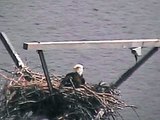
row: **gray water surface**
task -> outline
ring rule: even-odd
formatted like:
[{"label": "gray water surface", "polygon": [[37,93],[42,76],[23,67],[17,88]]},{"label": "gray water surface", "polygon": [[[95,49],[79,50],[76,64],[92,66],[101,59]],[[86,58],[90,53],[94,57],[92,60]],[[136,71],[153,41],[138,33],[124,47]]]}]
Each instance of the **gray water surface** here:
[{"label": "gray water surface", "polygon": [[[10,39],[13,45],[22,58],[29,67],[36,71],[41,71],[41,65],[37,53],[34,51],[27,51],[22,49],[23,42],[36,41],[51,41],[84,40],[107,39],[125,39],[148,38],[160,38],[160,0],[80,0],[44,0],[27,1],[25,0],[0,0],[0,31],[5,32]],[[128,49],[80,49],[82,50],[74,49],[62,49],[61,50],[45,51],[45,55],[50,73],[64,75],[72,70],[72,66],[77,63],[82,63],[85,67],[85,71],[84,75],[87,81],[88,82],[97,83],[102,80],[110,83],[116,81],[122,73],[126,71],[131,66],[135,64],[135,61],[133,56]],[[160,120],[160,60],[160,53],[159,51],[151,58],[126,81],[119,87],[122,97],[128,104],[132,104],[138,107],[137,111],[141,119],[142,120]],[[2,44],[0,42],[0,68],[4,68],[10,70],[14,70],[14,65],[11,59]],[[132,110],[128,109],[123,112],[124,120],[138,120],[135,114]],[[146,48],[142,50],[144,54],[150,49]]]}]

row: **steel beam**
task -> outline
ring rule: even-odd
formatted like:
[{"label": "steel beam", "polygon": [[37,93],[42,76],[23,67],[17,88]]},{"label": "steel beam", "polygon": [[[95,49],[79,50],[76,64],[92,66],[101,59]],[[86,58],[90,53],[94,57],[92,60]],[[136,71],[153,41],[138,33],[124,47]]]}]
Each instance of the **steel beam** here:
[{"label": "steel beam", "polygon": [[145,54],[143,58],[139,60],[136,64],[129,69],[123,74],[122,74],[118,80],[113,84],[110,86],[113,88],[117,88],[118,87],[132,75],[138,68],[142,65],[151,57],[153,57],[151,56],[157,52],[159,48],[157,47],[152,48],[146,55]]},{"label": "steel beam", "polygon": [[103,40],[87,41],[89,40],[83,41],[72,41],[56,42],[26,42],[23,44],[23,48],[27,50],[31,50],[29,49],[36,50],[48,50],[69,48],[81,49],[96,48],[125,48],[142,47],[160,47],[160,39],[136,39],[132,40]]},{"label": "steel beam", "polygon": [[37,51],[39,55],[42,66],[46,79],[50,93],[51,95],[53,93],[53,89],[52,85],[49,74],[47,66],[44,55],[42,50],[37,50]]},{"label": "steel beam", "polygon": [[9,39],[7,37],[5,33],[1,32],[0,34],[0,38],[3,44],[11,57],[15,64],[18,68],[23,67],[24,67],[24,64],[18,54],[15,50]]}]

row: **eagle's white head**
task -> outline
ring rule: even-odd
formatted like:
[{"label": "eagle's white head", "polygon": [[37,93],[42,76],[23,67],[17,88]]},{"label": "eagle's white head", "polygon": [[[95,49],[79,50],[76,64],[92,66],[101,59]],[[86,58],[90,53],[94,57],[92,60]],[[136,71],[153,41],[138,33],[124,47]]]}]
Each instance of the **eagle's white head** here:
[{"label": "eagle's white head", "polygon": [[84,74],[83,73],[83,65],[79,64],[76,64],[73,68],[75,72],[76,72],[80,75]]}]

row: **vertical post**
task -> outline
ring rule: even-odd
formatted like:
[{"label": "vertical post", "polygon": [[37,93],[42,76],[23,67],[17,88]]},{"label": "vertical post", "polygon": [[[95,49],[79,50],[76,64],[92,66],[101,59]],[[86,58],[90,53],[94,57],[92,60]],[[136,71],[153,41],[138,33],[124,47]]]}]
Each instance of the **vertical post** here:
[{"label": "vertical post", "polygon": [[0,38],[3,44],[10,55],[15,64],[18,68],[23,67],[24,67],[24,64],[18,54],[14,49],[14,48],[11,43],[9,39],[7,37],[5,33],[1,32],[0,33]]},{"label": "vertical post", "polygon": [[50,92],[50,96],[53,92],[52,83],[51,82],[48,70],[47,65],[45,60],[44,55],[42,50],[37,50],[38,53],[40,58],[43,70],[47,81],[48,87]]}]

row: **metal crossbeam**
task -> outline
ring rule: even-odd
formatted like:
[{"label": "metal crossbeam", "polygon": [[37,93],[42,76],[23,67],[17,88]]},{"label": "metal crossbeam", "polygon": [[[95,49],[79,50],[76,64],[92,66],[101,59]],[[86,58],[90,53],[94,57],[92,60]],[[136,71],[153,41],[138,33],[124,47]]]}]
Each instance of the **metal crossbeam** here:
[{"label": "metal crossbeam", "polygon": [[46,50],[53,49],[70,48],[81,48],[85,49],[90,48],[121,48],[125,48],[142,47],[160,47],[160,39],[135,39],[133,40],[105,40],[89,41],[73,41],[57,42],[26,42],[23,44],[23,48],[27,50],[31,50],[29,49],[36,50]]}]

